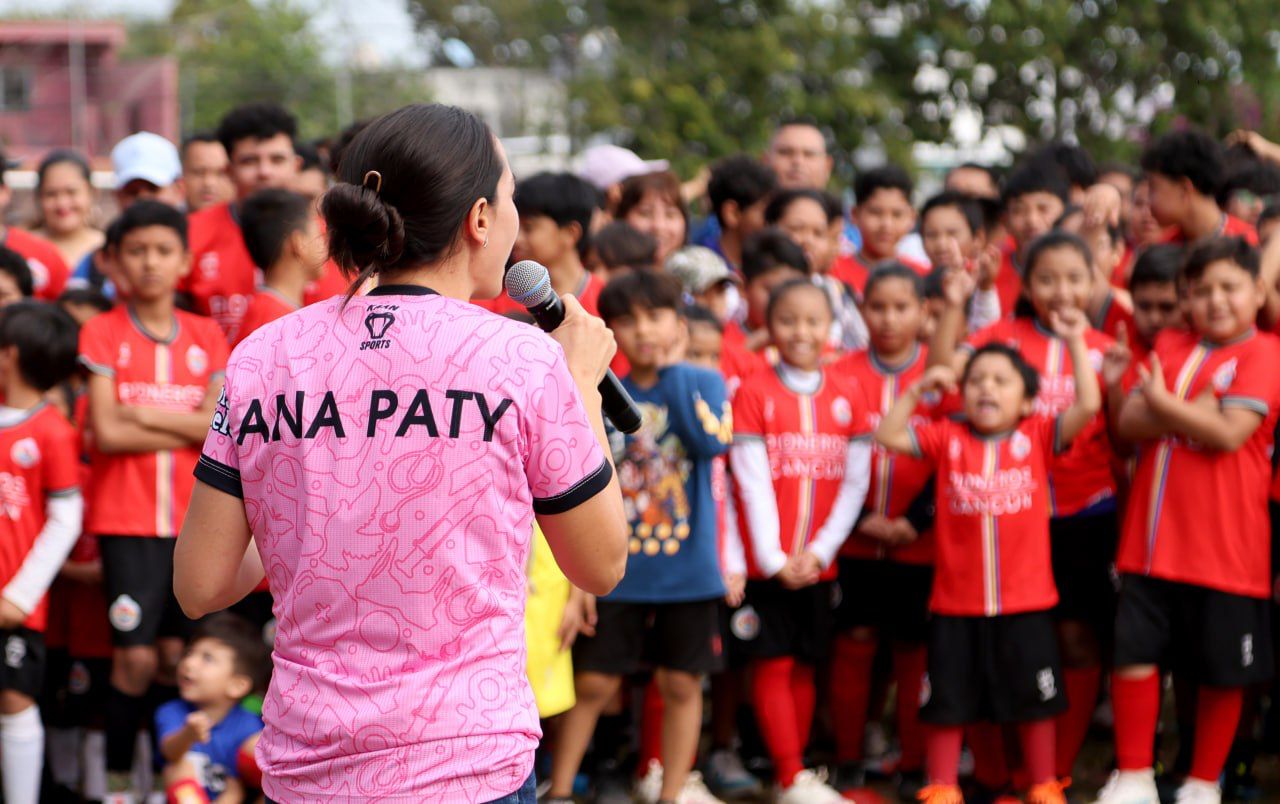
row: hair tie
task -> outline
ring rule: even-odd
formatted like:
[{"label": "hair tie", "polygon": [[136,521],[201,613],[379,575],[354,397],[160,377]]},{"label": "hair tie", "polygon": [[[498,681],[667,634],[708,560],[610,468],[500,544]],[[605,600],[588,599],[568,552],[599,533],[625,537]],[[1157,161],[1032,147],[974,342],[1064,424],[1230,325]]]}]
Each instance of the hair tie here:
[{"label": "hair tie", "polygon": [[[382,186],[382,176],[380,172],[376,170],[370,170],[364,175],[362,185],[367,188],[371,189],[377,194],[379,194]],[[376,178],[376,184],[374,187],[370,188],[369,183],[370,177]]]}]

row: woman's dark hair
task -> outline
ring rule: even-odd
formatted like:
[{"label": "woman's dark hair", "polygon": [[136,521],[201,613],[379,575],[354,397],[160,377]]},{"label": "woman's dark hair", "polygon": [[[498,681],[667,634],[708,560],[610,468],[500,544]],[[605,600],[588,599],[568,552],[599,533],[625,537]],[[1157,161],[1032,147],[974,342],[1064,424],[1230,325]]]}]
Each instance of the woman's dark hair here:
[{"label": "woman's dark hair", "polygon": [[1026,399],[1035,399],[1038,394],[1040,381],[1038,373],[1026,360],[1017,349],[1003,342],[993,342],[978,348],[970,357],[964,368],[960,381],[961,387],[968,381],[972,367],[978,358],[991,354],[999,355],[1008,359],[1024,383],[1024,394]]},{"label": "woman's dark hair", "polygon": [[[331,255],[347,277],[354,277],[350,293],[371,277],[434,262],[450,255],[458,244],[459,232],[475,202],[482,197],[493,204],[504,167],[492,132],[476,115],[450,105],[409,105],[373,121],[355,137],[342,156],[337,183],[322,198],[321,207],[327,226]],[[372,176],[365,182],[368,171],[377,171],[381,179]]]},{"label": "woman's dark hair", "polygon": [[601,263],[609,270],[628,268],[651,270],[655,268],[657,249],[656,239],[651,235],[637,230],[626,222],[614,221],[603,227],[591,237],[591,243]]},{"label": "woman's dark hair", "polygon": [[[1092,253],[1088,245],[1077,235],[1061,230],[1052,230],[1032,241],[1022,271],[1024,288],[1029,284],[1029,279],[1040,259],[1047,252],[1065,248],[1076,251],[1084,260],[1087,266],[1093,267]],[[1015,317],[1030,318],[1035,316],[1034,308],[1024,291],[1017,301],[1014,313]]]},{"label": "woman's dark hair", "polygon": [[820,295],[829,314],[834,317],[834,310],[827,292],[821,287],[815,284],[808,278],[800,278],[796,277],[785,281],[771,291],[767,304],[765,314],[765,322],[771,322],[776,308],[785,298],[798,290],[806,288],[815,291]]},{"label": "woman's dark hair", "polygon": [[811,200],[821,208],[829,226],[832,219],[827,194],[817,190],[806,188],[797,188],[782,191],[774,195],[766,207],[764,217],[766,224],[771,225],[777,224],[795,202],[802,199]]},{"label": "woman's dark hair", "polygon": [[58,306],[38,301],[24,300],[7,306],[0,313],[0,348],[17,346],[18,372],[24,381],[39,391],[47,391],[74,374],[77,367],[78,337],[79,329],[74,319]]},{"label": "woman's dark hair", "polygon": [[91,168],[84,156],[74,150],[66,149],[58,149],[49,153],[42,159],[37,168],[37,190],[43,187],[46,178],[47,170],[59,164],[68,164],[74,166],[87,182],[91,182]]},{"label": "woman's dark hair", "polygon": [[869,299],[875,288],[884,283],[891,280],[900,280],[908,283],[913,294],[919,299],[924,300],[924,280],[921,275],[901,262],[891,260],[877,265],[871,272],[864,286],[863,295],[864,300]]},{"label": "woman's dark hair", "polygon": [[1260,265],[1258,252],[1242,237],[1215,237],[1199,241],[1187,249],[1182,267],[1179,275],[1182,282],[1186,283],[1198,280],[1212,263],[1223,261],[1233,263],[1254,278],[1259,277]]},{"label": "woman's dark hair", "polygon": [[682,199],[680,183],[675,174],[668,171],[660,171],[630,177],[621,184],[619,200],[613,214],[615,219],[623,220],[632,209],[640,204],[645,195],[652,192],[678,208],[685,221],[687,234],[688,228],[688,212]]}]

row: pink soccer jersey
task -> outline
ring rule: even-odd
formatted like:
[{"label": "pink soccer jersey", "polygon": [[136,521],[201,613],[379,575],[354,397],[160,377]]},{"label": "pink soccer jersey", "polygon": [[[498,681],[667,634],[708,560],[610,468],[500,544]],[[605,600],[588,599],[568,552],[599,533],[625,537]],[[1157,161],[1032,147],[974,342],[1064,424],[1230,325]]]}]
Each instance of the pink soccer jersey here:
[{"label": "pink soccer jersey", "polygon": [[524,598],[533,514],[567,511],[607,487],[613,471],[593,433],[558,344],[536,329],[412,286],[386,286],[363,297],[320,303],[262,327],[236,348],[196,476],[211,486],[242,497],[265,566],[278,622],[272,682],[264,706],[265,729],[257,751],[268,796],[283,801],[489,801],[515,792],[530,774],[540,729],[525,671]]}]

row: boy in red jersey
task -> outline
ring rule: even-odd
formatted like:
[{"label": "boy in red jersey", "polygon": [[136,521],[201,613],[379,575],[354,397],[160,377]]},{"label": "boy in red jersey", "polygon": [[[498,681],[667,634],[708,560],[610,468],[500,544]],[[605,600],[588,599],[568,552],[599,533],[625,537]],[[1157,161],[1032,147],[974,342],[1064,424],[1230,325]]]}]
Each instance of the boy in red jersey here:
[{"label": "boy in red jersey", "polygon": [[822,355],[832,316],[826,292],[801,277],[780,285],[771,295],[765,317],[781,359],[773,371],[762,371],[741,387],[733,405],[735,436],[730,456],[740,526],[749,563],[746,603],[731,617],[731,630],[752,660],[752,698],[765,742],[775,765],[781,804],[840,802],[842,797],[802,763],[815,703],[814,667],[827,659],[836,553],[858,518],[869,482],[870,447],[866,439],[860,389],[849,379],[822,365]]},{"label": "boy in red jersey", "polygon": [[127,789],[137,730],[151,719],[144,696],[162,667],[170,671],[179,656],[188,622],[176,604],[172,587],[172,551],[193,485],[193,473],[221,387],[227,355],[226,339],[213,321],[174,309],[173,290],[190,265],[186,248],[186,220],[179,211],[156,201],[139,201],[122,214],[117,271],[128,303],[90,319],[81,331],[81,360],[89,370],[89,418],[93,436],[91,463],[93,482],[86,528],[99,536],[115,653],[107,707],[109,783],[115,793]]},{"label": "boy in red jersey", "polygon": [[47,590],[79,534],[83,504],[79,490],[79,459],[76,432],[60,412],[45,402],[45,393],[76,371],[76,323],[64,312],[44,303],[19,302],[0,313],[0,385],[4,390],[4,406],[0,406],[0,499],[5,515],[0,517],[0,639],[4,640],[5,662],[0,668],[0,766],[5,801],[34,801],[40,798],[40,780],[45,751],[45,732],[36,703],[45,675],[45,629],[47,617]]},{"label": "boy in red jersey", "polygon": [[770,341],[766,312],[772,291],[787,281],[808,277],[809,267],[803,249],[776,227],[768,227],[750,236],[744,244],[742,270],[747,314],[742,326],[732,321],[726,323],[722,342],[721,367],[731,399],[743,380],[769,364],[765,351]]},{"label": "boy in red jersey", "polygon": [[965,725],[983,721],[1019,723],[1024,763],[1033,786],[1026,800],[1032,804],[1066,804],[1061,782],[1056,778],[1055,718],[1065,707],[1052,611],[1058,600],[1050,556],[1048,471],[1052,459],[1095,420],[1102,400],[1086,344],[1087,318],[1078,308],[1054,310],[1050,323],[1071,354],[1076,393],[1070,405],[1054,416],[1035,416],[1040,377],[1015,349],[995,342],[979,348],[965,366],[962,381],[966,424],[947,420],[913,426],[911,419],[926,392],[955,388],[954,372],[947,366],[934,367],[897,401],[881,423],[875,437],[886,449],[924,459],[935,467],[937,511],[935,579],[930,606],[933,616],[929,641],[928,698],[920,717],[935,727],[927,739],[928,786],[920,794],[926,804],[961,804],[956,775]]},{"label": "boy in red jersey", "polygon": [[[295,151],[296,118],[277,105],[250,103],[232,110],[221,121],[217,134],[230,158],[228,171],[235,188],[235,200],[206,207],[190,215],[190,240],[191,269],[178,288],[190,298],[191,310],[215,319],[229,340],[236,337],[248,304],[259,282],[258,272],[247,250],[240,227],[238,205],[253,192],[266,188],[292,189],[302,161]],[[303,303],[310,304],[346,292],[347,284],[332,261],[327,261],[320,279],[307,285]]]},{"label": "boy in red jersey", "polygon": [[0,771],[6,801],[35,802],[39,797],[44,750],[44,730],[36,703],[44,678],[45,648],[43,637],[47,619],[47,590],[79,535],[83,503],[79,491],[77,434],[58,409],[45,403],[45,393],[75,371],[76,325],[61,309],[41,303],[21,302],[6,308],[0,316],[0,384],[4,392],[4,405],[0,407],[0,502],[6,515],[0,518],[0,639],[4,640],[5,661],[0,668]]},{"label": "boy in red jersey", "polygon": [[1144,249],[1136,260],[1129,278],[1129,290],[1133,303],[1133,327],[1130,331],[1130,346],[1135,364],[1144,363],[1159,334],[1166,329],[1177,329],[1183,327],[1183,313],[1177,285],[1178,275],[1184,256],[1184,247],[1171,244],[1160,244]]},{"label": "boy in red jersey", "polygon": [[1007,317],[1011,315],[1021,294],[1023,269],[1029,249],[1035,240],[1050,231],[1066,209],[1071,189],[1066,176],[1054,165],[1032,160],[1017,168],[1006,180],[1001,198],[1005,224],[1011,238],[1002,251],[1002,260],[996,276],[996,286],[1001,304],[1001,316]]},{"label": "boy in red jersey", "polygon": [[1188,130],[1166,134],[1147,147],[1142,156],[1141,165],[1149,185],[1149,202],[1152,214],[1160,225],[1173,228],[1165,242],[1188,243],[1204,238],[1219,236],[1245,238],[1250,245],[1257,245],[1257,235],[1253,226],[1227,213],[1219,207],[1216,194],[1225,177],[1225,157],[1222,147],[1216,140],[1200,131]]},{"label": "boy in red jersey", "polygon": [[302,307],[307,283],[316,281],[323,273],[328,254],[327,244],[308,197],[288,190],[268,188],[254,193],[242,203],[240,210],[242,232],[247,249],[255,264],[263,273],[264,282],[251,298],[237,335],[231,341],[232,348],[256,329]]},{"label": "boy in red jersey", "polygon": [[6,159],[4,152],[0,149],[0,245],[16,252],[26,259],[32,275],[34,294],[37,298],[50,301],[55,300],[65,287],[70,271],[57,248],[49,241],[17,227],[4,226],[5,212],[12,198],[11,190],[5,185],[4,178]]},{"label": "boy in red jersey", "polygon": [[[915,227],[916,214],[911,201],[913,185],[909,175],[900,167],[890,165],[860,173],[855,182],[856,205],[852,211],[851,217],[862,237],[862,247],[856,255],[839,258],[832,267],[831,274],[851,287],[860,298],[871,269],[879,262],[897,258],[898,243]],[[927,267],[912,264],[912,268],[927,274]]]},{"label": "boy in red jersey", "polygon": [[[892,641],[897,698],[897,719],[901,751],[899,792],[904,799],[913,799],[922,785],[923,745],[916,706],[925,669],[925,646],[933,554],[932,537],[914,515],[919,502],[932,503],[926,488],[933,471],[922,461],[890,454],[878,447],[873,450],[870,487],[862,518],[840,551],[838,581],[841,590],[832,654],[831,695],[839,772],[836,786],[845,793],[862,786],[863,737],[871,694],[873,667],[880,638]],[[908,386],[924,374],[927,353],[918,340],[925,321],[922,280],[910,267],[888,262],[873,271],[866,285],[863,311],[870,332],[871,348],[845,357],[833,366],[834,372],[852,377],[859,384],[872,431]],[[920,404],[914,420],[923,424],[939,414],[936,398]]]},{"label": "boy in red jersey", "polygon": [[1214,238],[1191,246],[1180,274],[1191,331],[1168,330],[1158,337],[1148,367],[1141,367],[1139,391],[1128,399],[1119,418],[1119,435],[1142,445],[1116,565],[1123,576],[1116,622],[1116,671],[1113,678],[1117,771],[1098,797],[1101,803],[1156,804],[1152,749],[1160,699],[1159,665],[1170,667],[1198,684],[1192,769],[1177,798],[1181,802],[1220,802],[1218,780],[1236,731],[1245,687],[1269,679],[1273,668],[1270,627],[1270,533],[1267,503],[1273,435],[1280,398],[1280,340],[1255,330],[1255,320],[1263,299],[1257,255],[1242,238]]}]

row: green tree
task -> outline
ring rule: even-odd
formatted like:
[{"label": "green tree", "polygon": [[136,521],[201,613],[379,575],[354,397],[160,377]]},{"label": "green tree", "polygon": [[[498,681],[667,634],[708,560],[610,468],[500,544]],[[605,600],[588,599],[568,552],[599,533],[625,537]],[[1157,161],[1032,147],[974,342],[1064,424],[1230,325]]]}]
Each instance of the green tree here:
[{"label": "green tree", "polygon": [[309,14],[288,0],[179,0],[165,22],[138,25],[130,39],[134,50],[143,54],[172,53],[179,59],[184,130],[215,128],[222,115],[237,104],[258,100],[279,102],[299,116],[302,137],[320,136],[337,129],[334,73],[323,57],[323,47],[309,27]]},{"label": "green tree", "polygon": [[872,0],[858,5],[867,34],[862,41],[867,59],[874,63],[885,87],[905,103],[909,125],[917,139],[947,140],[951,118],[962,107],[977,110],[984,127],[1014,126],[1033,140],[1075,138],[1099,156],[1132,157],[1151,132],[1185,119],[1219,134],[1241,125],[1275,131],[1280,109],[1280,70],[1276,52],[1280,39],[1269,24],[1275,9],[1268,0],[1181,0],[1177,2],[1126,2],[1122,0]]}]

